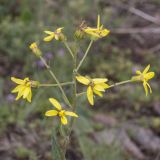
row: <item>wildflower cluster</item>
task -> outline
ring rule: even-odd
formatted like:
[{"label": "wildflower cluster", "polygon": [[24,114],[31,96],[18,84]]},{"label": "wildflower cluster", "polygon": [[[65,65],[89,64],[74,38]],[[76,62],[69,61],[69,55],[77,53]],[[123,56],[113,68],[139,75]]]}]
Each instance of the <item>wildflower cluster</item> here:
[{"label": "wildflower cluster", "polygon": [[[40,82],[31,80],[27,77],[23,79],[19,79],[14,77],[10,77],[12,81],[18,85],[12,91],[12,93],[17,93],[16,101],[20,99],[20,98],[27,99],[30,103],[32,99],[32,88],[35,88],[51,86],[57,86],[61,92],[63,100],[66,105],[66,107],[70,107],[70,111],[64,110],[59,102],[54,98],[49,98],[49,100],[56,109],[46,111],[45,114],[46,117],[55,116],[59,118],[61,123],[59,124],[65,125],[69,123],[69,128],[72,129],[73,123],[73,118],[77,118],[78,116],[76,112],[77,106],[77,102],[79,95],[86,95],[87,98],[90,105],[93,106],[95,101],[95,96],[103,97],[105,90],[109,89],[118,85],[134,82],[142,82],[147,97],[148,94],[148,88],[151,94],[152,90],[148,82],[148,81],[154,77],[154,72],[149,72],[150,64],[145,68],[143,72],[137,70],[136,75],[132,77],[128,80],[112,84],[108,84],[109,79],[105,77],[99,78],[91,78],[88,76],[83,76],[78,72],[85,59],[94,41],[104,37],[108,35],[111,32],[103,26],[100,21],[100,17],[98,14],[97,23],[97,27],[89,27],[83,21],[82,23],[75,32],[76,38],[89,38],[90,42],[81,60],[77,63],[78,58],[77,53],[74,53],[69,45],[68,46],[66,35],[63,34],[64,27],[59,28],[54,31],[50,31],[46,30],[44,31],[47,36],[42,39],[46,42],[49,42],[53,40],[57,40],[64,44],[68,51],[71,55],[73,59],[74,64],[73,69],[73,76],[72,74],[73,79],[71,82],[67,82],[61,83],[43,57],[42,51],[39,48],[36,42],[33,42],[30,46],[30,48],[35,55],[40,59],[45,66],[51,76],[55,80],[56,84],[41,84]],[[73,91],[73,98],[72,96],[73,101],[71,102],[65,92],[63,88],[64,85],[72,85]],[[86,91],[81,93],[77,93],[77,82],[78,82],[88,87],[87,88]],[[66,116],[71,116],[71,121],[67,120]],[[65,136],[70,136],[70,131],[67,135]]]}]

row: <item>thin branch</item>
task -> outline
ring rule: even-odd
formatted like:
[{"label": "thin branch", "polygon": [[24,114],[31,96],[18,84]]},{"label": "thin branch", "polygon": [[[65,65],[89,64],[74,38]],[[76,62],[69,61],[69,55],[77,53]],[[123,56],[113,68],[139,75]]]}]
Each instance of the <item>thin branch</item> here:
[{"label": "thin branch", "polygon": [[[41,84],[38,86],[43,87],[58,87],[58,84]],[[63,82],[65,83],[60,83],[61,86],[64,86],[74,84],[73,82]]]},{"label": "thin branch", "polygon": [[117,34],[134,34],[141,33],[146,34],[150,33],[151,35],[151,33],[156,34],[160,34],[160,27],[156,27],[158,28],[121,28],[112,30],[112,33]]},{"label": "thin branch", "polygon": [[65,47],[67,48],[69,52],[72,57],[73,58],[74,58],[74,54],[69,46],[67,42],[64,42]]},{"label": "thin branch", "polygon": [[133,7],[131,7],[127,10],[134,14],[138,16],[143,18],[144,19],[156,24],[160,25],[160,19],[159,19],[148,14],[140,10]]},{"label": "thin branch", "polygon": [[79,64],[78,65],[77,70],[76,68],[77,73],[78,71],[86,57],[93,43],[93,40],[91,40],[84,55]]},{"label": "thin branch", "polygon": [[156,52],[160,50],[160,44],[159,44],[155,46],[154,47],[149,49],[150,52]]}]

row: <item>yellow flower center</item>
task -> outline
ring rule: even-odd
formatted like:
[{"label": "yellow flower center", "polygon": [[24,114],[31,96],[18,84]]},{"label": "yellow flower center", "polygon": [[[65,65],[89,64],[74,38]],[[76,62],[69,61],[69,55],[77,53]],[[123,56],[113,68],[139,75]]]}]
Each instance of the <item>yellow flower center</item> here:
[{"label": "yellow flower center", "polygon": [[90,85],[92,89],[93,89],[95,85],[93,81],[92,81],[89,83],[89,87]]},{"label": "yellow flower center", "polygon": [[31,87],[31,82],[28,80],[24,80],[24,85],[27,87]]},{"label": "yellow flower center", "polygon": [[57,114],[61,117],[65,116],[65,110],[62,110]]},{"label": "yellow flower center", "polygon": [[140,80],[143,81],[147,81],[147,79],[146,79],[144,74],[141,74],[140,76]]}]

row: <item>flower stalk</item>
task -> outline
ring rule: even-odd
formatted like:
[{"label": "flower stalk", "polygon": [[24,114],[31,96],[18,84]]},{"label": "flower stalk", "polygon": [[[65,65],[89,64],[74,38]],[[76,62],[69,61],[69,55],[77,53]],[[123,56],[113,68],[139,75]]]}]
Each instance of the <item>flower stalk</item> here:
[{"label": "flower stalk", "polygon": [[131,80],[132,79],[128,80],[127,80],[120,82],[115,83],[109,86],[109,88],[111,88],[121,85],[128,83],[134,82]]},{"label": "flower stalk", "polygon": [[74,60],[74,54],[68,44],[67,41],[64,41],[64,44],[67,49]]},{"label": "flower stalk", "polygon": [[77,73],[80,68],[85,59],[86,58],[89,51],[93,43],[93,40],[91,40],[84,55],[79,64],[78,65],[77,69],[76,67],[76,71]]},{"label": "flower stalk", "polygon": [[[39,84],[39,87],[58,87],[58,84]],[[61,86],[65,86],[72,85],[75,83],[73,82],[63,82],[65,83],[60,83]]]}]

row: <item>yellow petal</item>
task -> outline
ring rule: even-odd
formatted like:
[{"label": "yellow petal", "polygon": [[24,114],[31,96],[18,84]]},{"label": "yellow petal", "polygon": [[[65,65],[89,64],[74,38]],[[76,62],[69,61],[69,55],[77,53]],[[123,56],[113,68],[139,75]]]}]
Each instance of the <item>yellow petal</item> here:
[{"label": "yellow petal", "polygon": [[31,102],[32,96],[32,91],[30,89],[30,91],[27,97],[26,97],[29,102]]},{"label": "yellow petal", "polygon": [[86,27],[84,30],[84,31],[93,32],[99,31],[99,29],[90,27]]},{"label": "yellow petal", "polygon": [[23,86],[21,86],[21,89],[20,89],[16,98],[16,100],[20,99],[23,94],[25,87]]},{"label": "yellow petal", "polygon": [[16,101],[20,99],[22,95],[20,92],[19,92],[16,98]]},{"label": "yellow petal", "polygon": [[30,90],[30,87],[26,87],[24,90],[23,94],[23,98],[26,98],[30,92],[31,88]]},{"label": "yellow petal", "polygon": [[24,80],[13,77],[11,77],[11,80],[16,83],[19,84],[23,84],[24,82]]},{"label": "yellow petal", "polygon": [[60,36],[56,34],[55,37],[56,41],[57,39],[58,41]]},{"label": "yellow petal", "polygon": [[84,32],[93,36],[94,37],[101,38],[109,34],[111,32],[109,30],[105,29],[100,29],[88,27],[85,29],[84,28]]},{"label": "yellow petal", "polygon": [[78,117],[78,115],[76,113],[68,111],[65,111],[65,115],[76,117]]},{"label": "yellow petal", "polygon": [[149,89],[150,89],[150,93],[152,93],[152,90],[149,84],[150,83],[146,83]]},{"label": "yellow petal", "polygon": [[45,33],[51,35],[55,33],[51,31],[44,31]]},{"label": "yellow petal", "polygon": [[30,44],[29,48],[33,50],[38,48],[37,44],[38,43],[34,42]]},{"label": "yellow petal", "polygon": [[46,112],[45,115],[46,116],[57,116],[58,112],[59,111],[54,110],[50,110]]},{"label": "yellow petal", "polygon": [[64,125],[68,124],[67,123],[67,118],[64,116],[62,116],[61,119],[61,123]]},{"label": "yellow petal", "polygon": [[98,95],[98,96],[103,97],[103,94],[101,92],[94,89],[93,88],[93,92]]},{"label": "yellow petal", "polygon": [[94,89],[96,89],[98,91],[103,91],[104,92],[105,91],[102,85],[98,84],[97,83],[94,87]]},{"label": "yellow petal", "polygon": [[148,71],[150,67],[150,64],[144,69],[143,74],[146,74]]},{"label": "yellow petal", "polygon": [[54,37],[55,35],[53,33],[52,35],[45,37],[43,40],[47,42],[51,41]]},{"label": "yellow petal", "polygon": [[103,29],[99,31],[99,33],[100,37],[104,37],[108,35],[110,32],[111,31],[107,29]]},{"label": "yellow petal", "polygon": [[93,36],[93,37],[100,38],[100,36],[99,33],[98,35],[96,31],[89,29],[85,29],[84,32]]},{"label": "yellow petal", "polygon": [[109,84],[103,83],[98,84],[100,85],[105,89],[109,88],[111,86],[107,85]]},{"label": "yellow petal", "polygon": [[90,85],[87,89],[87,96],[88,100],[91,105],[94,105],[93,92],[92,88],[91,87]]},{"label": "yellow petal", "polygon": [[147,97],[148,94],[148,90],[146,81],[144,81],[143,84],[144,89]]},{"label": "yellow petal", "polygon": [[56,31],[57,33],[61,33],[63,28],[65,27],[60,27],[62,28],[58,28]]},{"label": "yellow petal", "polygon": [[11,92],[11,93],[15,93],[20,91],[23,85],[18,85],[18,86],[14,88]]},{"label": "yellow petal", "polygon": [[59,110],[63,109],[62,108],[60,104],[57,100],[53,98],[49,98],[49,100],[52,104],[52,105],[56,107],[54,108],[57,108]]},{"label": "yellow petal", "polygon": [[77,81],[85,85],[88,85],[90,82],[91,81],[87,78],[83,76],[76,76]]},{"label": "yellow petal", "polygon": [[91,80],[95,83],[93,84],[96,84],[103,83],[108,81],[108,79],[106,78],[95,78]]},{"label": "yellow petal", "polygon": [[149,72],[145,74],[144,77],[146,80],[152,79],[155,75],[155,73],[153,72]]}]

